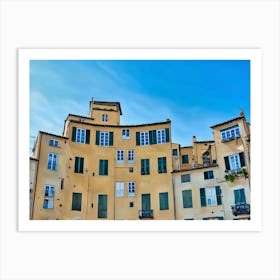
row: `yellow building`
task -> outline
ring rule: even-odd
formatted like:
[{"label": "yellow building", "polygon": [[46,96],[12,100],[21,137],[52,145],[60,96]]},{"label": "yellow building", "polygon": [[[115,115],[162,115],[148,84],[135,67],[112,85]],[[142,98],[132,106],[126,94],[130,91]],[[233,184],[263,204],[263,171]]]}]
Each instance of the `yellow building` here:
[{"label": "yellow building", "polygon": [[[229,220],[236,219],[250,219],[250,148],[250,129],[242,111],[240,116],[231,120],[212,126],[214,138],[214,141],[206,141],[198,142],[193,136],[193,147],[181,147],[182,168],[173,171],[173,177],[175,204],[175,215],[176,219],[206,219],[225,219]],[[188,155],[183,159],[184,155]]]},{"label": "yellow building", "polygon": [[34,154],[34,158],[38,159],[38,172],[34,202],[33,219],[126,219],[162,219],[166,220],[174,219],[174,210],[172,180],[172,148],[170,130],[170,119],[164,122],[125,126],[120,126],[121,105],[117,102],[101,102],[91,100],[90,105],[90,117],[86,117],[69,114],[65,121],[63,136],[59,136],[43,132],[39,132]]},{"label": "yellow building", "polygon": [[[193,136],[193,145],[188,147],[182,147],[178,144],[172,143],[171,132],[171,123],[169,119],[163,122],[133,125],[120,125],[121,107],[120,102],[108,102],[91,100],[89,106],[90,112],[89,117],[69,114],[64,123],[64,128],[62,136],[40,131],[37,138],[30,164],[30,194],[30,219],[50,219],[54,220],[73,219],[94,220],[98,219],[121,220],[153,219],[158,220],[191,219],[234,219],[232,207],[237,204],[241,207],[245,205],[242,200],[246,193],[246,203],[250,203],[250,190],[248,186],[248,179],[238,173],[244,161],[249,174],[249,148],[248,144],[249,130],[244,116],[212,127],[214,135],[214,140],[206,141],[198,141]],[[232,182],[226,180],[224,176],[232,173],[237,173],[236,179]],[[235,129],[235,137],[231,139],[228,135],[228,130]],[[239,154],[239,165],[234,165],[232,158]],[[248,214],[244,214],[239,217],[248,218]],[[234,196],[238,196],[240,201],[234,200]],[[236,130],[239,126],[239,136]],[[229,164],[230,168],[224,173]]]}]

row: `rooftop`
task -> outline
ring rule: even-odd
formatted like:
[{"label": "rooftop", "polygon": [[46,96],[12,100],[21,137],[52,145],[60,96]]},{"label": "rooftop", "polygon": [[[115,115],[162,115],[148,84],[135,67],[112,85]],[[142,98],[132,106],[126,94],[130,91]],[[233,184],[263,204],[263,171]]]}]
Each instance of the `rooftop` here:
[{"label": "rooftop", "polygon": [[120,115],[122,115],[122,112],[120,102],[115,102],[99,101],[93,101],[93,104],[102,105],[117,106],[120,112]]}]

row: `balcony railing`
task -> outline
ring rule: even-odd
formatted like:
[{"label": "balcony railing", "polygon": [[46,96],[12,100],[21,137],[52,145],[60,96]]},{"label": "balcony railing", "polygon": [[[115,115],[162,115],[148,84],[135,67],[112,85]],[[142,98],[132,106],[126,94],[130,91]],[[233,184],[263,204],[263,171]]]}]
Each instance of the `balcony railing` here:
[{"label": "balcony railing", "polygon": [[240,138],[239,134],[238,136],[232,136],[222,139],[221,143],[222,142],[223,143],[228,142],[234,140],[238,138]]},{"label": "balcony railing", "polygon": [[147,218],[153,218],[153,210],[139,210],[139,217],[140,219]]},{"label": "balcony railing", "polygon": [[250,214],[250,204],[242,203],[244,204],[237,204],[232,206],[231,209],[232,207],[232,212],[234,216],[245,214]]}]

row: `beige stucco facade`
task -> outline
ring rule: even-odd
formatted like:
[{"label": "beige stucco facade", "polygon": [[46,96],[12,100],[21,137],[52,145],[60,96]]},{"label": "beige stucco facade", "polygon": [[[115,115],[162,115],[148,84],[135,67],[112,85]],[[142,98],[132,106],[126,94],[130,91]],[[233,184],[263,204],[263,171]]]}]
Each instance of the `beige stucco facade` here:
[{"label": "beige stucco facade", "polygon": [[[144,219],[151,220],[198,219],[213,218],[234,219],[232,208],[235,202],[234,191],[244,187],[248,204],[250,201],[249,179],[239,176],[234,182],[230,182],[225,179],[225,168],[224,157],[239,153],[249,146],[242,139],[249,139],[249,128],[244,126],[245,118],[237,119],[242,137],[226,143],[221,142],[220,130],[226,128],[228,123],[213,127],[214,140],[204,141],[198,141],[193,137],[193,145],[188,147],[181,147],[180,144],[172,143],[171,126],[171,120],[156,123],[132,125],[120,125],[121,108],[119,102],[108,102],[91,100],[89,117],[69,114],[65,121],[62,136],[55,135],[40,131],[37,138],[30,164],[30,185],[32,189],[32,195],[30,199],[30,218],[44,220],[48,219],[55,220],[71,219],[94,220],[98,219],[115,220],[133,220]],[[216,191],[222,197],[210,202],[214,205],[201,206],[201,189],[212,188],[211,196]],[[245,155],[246,169],[249,170],[249,157]],[[205,179],[204,173],[209,171],[210,178]],[[187,182],[182,182],[183,175],[185,180],[191,180]],[[249,214],[240,216],[247,218]],[[190,207],[190,193],[192,202]]]}]

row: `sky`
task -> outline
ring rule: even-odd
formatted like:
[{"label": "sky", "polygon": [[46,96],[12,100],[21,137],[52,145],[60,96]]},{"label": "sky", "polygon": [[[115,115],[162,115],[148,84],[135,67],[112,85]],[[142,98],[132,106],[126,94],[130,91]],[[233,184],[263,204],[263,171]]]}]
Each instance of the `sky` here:
[{"label": "sky", "polygon": [[69,113],[84,116],[89,116],[89,101],[93,98],[97,101],[120,101],[122,110],[121,124],[139,124],[165,121],[170,118],[172,127],[172,142],[187,146],[192,145],[192,136],[196,136],[198,141],[213,140],[211,126],[239,116],[240,109],[244,111],[247,121],[250,122],[250,60],[245,60],[31,60],[30,65],[30,143],[31,149],[39,130],[55,134],[62,135],[64,121]]}]

